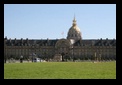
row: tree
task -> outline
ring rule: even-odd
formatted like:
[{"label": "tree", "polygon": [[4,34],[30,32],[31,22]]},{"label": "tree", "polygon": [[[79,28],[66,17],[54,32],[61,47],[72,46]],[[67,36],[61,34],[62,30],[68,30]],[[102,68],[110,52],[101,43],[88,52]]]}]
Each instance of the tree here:
[{"label": "tree", "polygon": [[23,63],[23,56],[21,54],[20,59],[20,63]]},{"label": "tree", "polygon": [[73,63],[76,59],[76,57],[73,57]]}]

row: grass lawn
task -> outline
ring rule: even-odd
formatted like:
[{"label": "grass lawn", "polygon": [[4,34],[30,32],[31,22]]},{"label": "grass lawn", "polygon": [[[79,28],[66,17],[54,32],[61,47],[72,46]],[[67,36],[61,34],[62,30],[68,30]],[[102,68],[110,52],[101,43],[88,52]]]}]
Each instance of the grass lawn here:
[{"label": "grass lawn", "polygon": [[100,62],[96,63],[88,62],[46,62],[30,63],[5,63],[4,66],[4,79],[116,79],[116,62],[114,61],[110,62]]}]

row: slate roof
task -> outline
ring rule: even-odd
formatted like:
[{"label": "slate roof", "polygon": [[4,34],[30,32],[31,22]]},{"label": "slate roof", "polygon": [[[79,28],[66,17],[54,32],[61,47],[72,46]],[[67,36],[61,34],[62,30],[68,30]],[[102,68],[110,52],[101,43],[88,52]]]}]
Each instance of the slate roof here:
[{"label": "slate roof", "polygon": [[[25,45],[30,46],[34,45],[45,46],[55,46],[55,45],[58,40],[59,39],[22,39],[24,40],[20,39],[16,40],[18,39],[5,39],[5,38],[3,39],[7,41],[4,43],[8,46],[14,45],[15,46],[20,46],[24,45],[25,47]],[[82,40],[78,40],[78,41],[74,43],[74,46],[116,46],[116,40],[114,39],[86,39]]]},{"label": "slate roof", "polygon": [[107,40],[107,39],[102,40],[94,39],[87,39],[85,40],[86,39],[82,40],[80,42],[80,40],[74,43],[74,46],[116,46],[116,40],[112,39]]}]

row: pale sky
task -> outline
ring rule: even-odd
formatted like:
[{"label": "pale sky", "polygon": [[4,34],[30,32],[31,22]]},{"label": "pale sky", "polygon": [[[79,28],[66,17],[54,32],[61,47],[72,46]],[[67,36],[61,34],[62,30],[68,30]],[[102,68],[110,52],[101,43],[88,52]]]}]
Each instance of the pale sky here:
[{"label": "pale sky", "polygon": [[[116,39],[116,4],[4,4],[4,37],[7,36],[7,38],[15,39],[15,38],[19,39],[23,38],[24,39],[28,38],[29,39],[47,39],[47,38],[51,39],[55,39],[66,38],[69,29],[72,25],[72,21],[74,17],[74,13],[76,18],[78,27],[80,28],[82,34],[82,38],[85,39],[101,39],[99,38],[107,39],[105,38],[112,39]],[[63,36],[62,33],[62,32],[64,32]]]}]

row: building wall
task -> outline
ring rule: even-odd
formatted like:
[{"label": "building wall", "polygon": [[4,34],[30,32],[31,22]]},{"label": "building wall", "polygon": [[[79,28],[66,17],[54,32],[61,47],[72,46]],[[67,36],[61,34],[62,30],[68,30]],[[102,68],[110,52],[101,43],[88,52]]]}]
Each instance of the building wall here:
[{"label": "building wall", "polygon": [[[28,57],[27,58],[33,53],[39,54],[44,57],[48,57],[49,55],[50,59],[51,57],[52,59],[55,54],[56,49],[55,48],[54,46],[39,46],[35,47],[29,46],[5,46],[4,49],[4,56],[8,57],[7,58],[13,57],[17,57],[19,58],[22,54],[24,57]],[[116,55],[116,46],[74,46],[73,50],[70,50],[69,55],[70,56],[72,56],[74,54],[75,57],[81,58],[88,57],[86,58],[91,58],[91,56],[94,56],[96,51],[96,56],[100,56],[98,55],[101,54],[101,57],[105,57],[109,58],[117,56]]]}]

